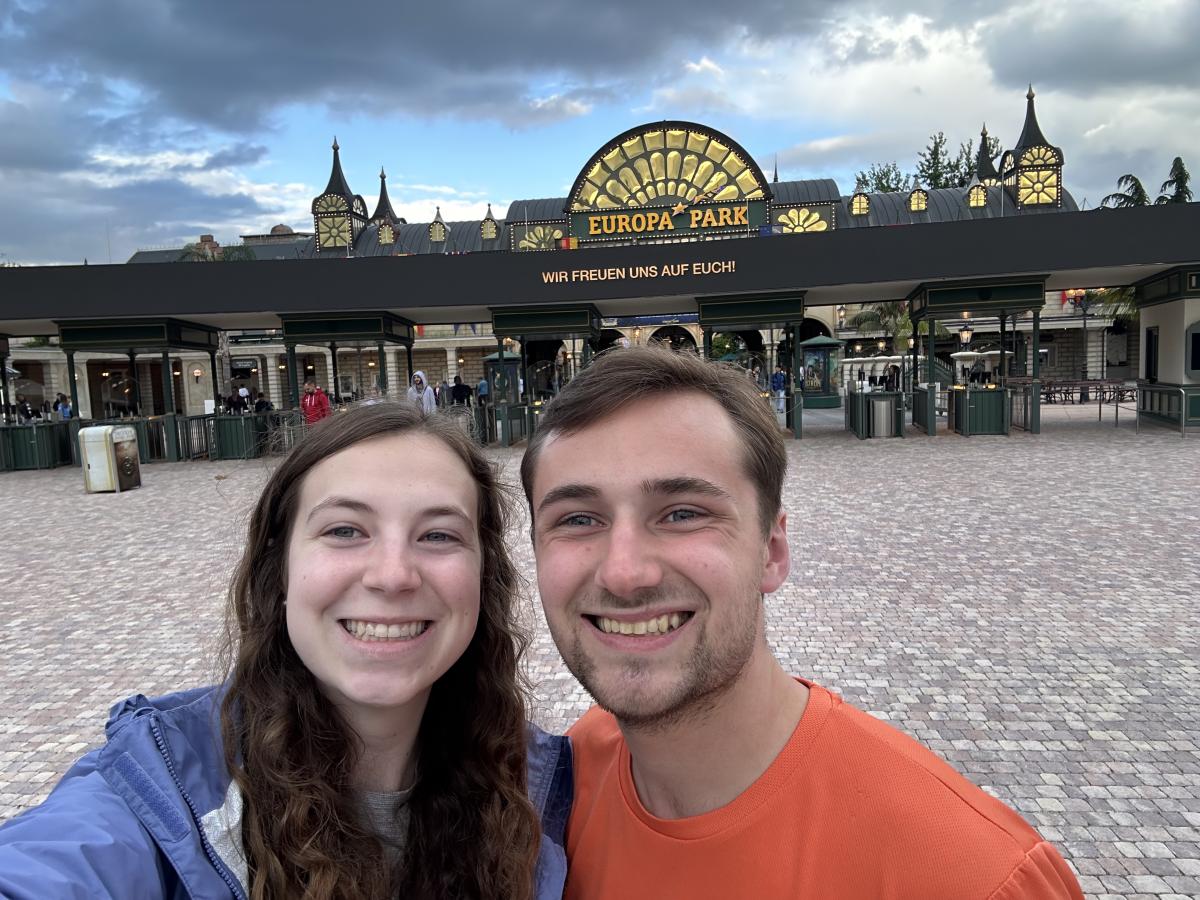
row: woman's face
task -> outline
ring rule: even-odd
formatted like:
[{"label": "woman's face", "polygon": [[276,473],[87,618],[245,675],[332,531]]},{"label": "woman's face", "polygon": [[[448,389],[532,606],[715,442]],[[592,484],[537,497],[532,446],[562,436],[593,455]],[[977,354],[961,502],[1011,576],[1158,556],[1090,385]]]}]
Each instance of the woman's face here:
[{"label": "woman's face", "polygon": [[407,434],[377,437],[345,449],[314,466],[302,480],[287,550],[286,625],[292,644],[329,699],[340,707],[351,723],[384,713],[421,716],[431,687],[465,651],[475,631],[479,617],[482,556],[478,533],[478,487],[462,461],[435,437]]}]

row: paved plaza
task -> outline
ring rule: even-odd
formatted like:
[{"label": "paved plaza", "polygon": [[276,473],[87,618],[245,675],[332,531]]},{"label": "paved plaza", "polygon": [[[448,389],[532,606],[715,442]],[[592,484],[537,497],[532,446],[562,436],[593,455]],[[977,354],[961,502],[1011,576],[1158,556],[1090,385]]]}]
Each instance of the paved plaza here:
[{"label": "paved plaza", "polygon": [[[983,787],[1012,804],[1063,850],[1089,897],[1197,897],[1200,889],[1200,438],[1153,427],[1135,436],[1131,421],[1097,423],[1094,408],[1046,410],[1041,436],[925,438],[859,441],[840,430],[840,410],[808,418],[805,440],[790,443],[786,503],[793,556],[792,577],[769,601],[769,639],[789,670],[819,682],[922,741]],[[125,495],[86,495],[78,469],[0,474],[4,532],[0,579],[0,821],[40,801],[74,758],[100,742],[108,705],[132,693],[157,694],[220,678],[221,614],[226,583],[240,550],[247,511],[269,470],[270,461],[165,464],[143,467],[144,488]],[[562,666],[533,602],[528,613],[535,640],[527,664],[537,692],[536,718],[547,728],[564,729],[588,706],[587,697]],[[533,586],[532,556],[522,523],[513,531],[511,545]],[[493,453],[514,480],[520,451],[499,450]]]}]

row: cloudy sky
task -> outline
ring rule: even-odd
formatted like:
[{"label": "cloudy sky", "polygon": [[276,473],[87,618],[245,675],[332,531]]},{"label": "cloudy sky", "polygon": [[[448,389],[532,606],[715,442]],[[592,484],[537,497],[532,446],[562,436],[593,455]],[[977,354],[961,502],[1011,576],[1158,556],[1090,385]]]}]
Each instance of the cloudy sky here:
[{"label": "cloudy sky", "polygon": [[309,202],[328,180],[331,138],[337,135],[349,184],[373,206],[383,165],[396,211],[410,221],[427,221],[439,204],[446,219],[479,218],[490,201],[498,218],[513,199],[563,196],[588,157],[612,136],[643,122],[680,118],[709,124],[742,144],[768,172],[778,158],[781,179],[833,177],[848,194],[856,169],[892,159],[909,171],[931,132],[943,129],[954,145],[977,136],[982,122],[1009,147],[1021,130],[1027,85],[1033,82],[1043,131],[1066,154],[1065,183],[1080,204],[1094,206],[1124,172],[1135,172],[1154,190],[1178,154],[1200,175],[1200,4],[1193,0],[910,0],[827,2],[542,2],[343,2],[323,4],[260,0],[237,4],[172,0],[0,0],[0,263],[123,262],[138,248],[177,246],[210,231],[224,244],[279,223],[310,230]]}]

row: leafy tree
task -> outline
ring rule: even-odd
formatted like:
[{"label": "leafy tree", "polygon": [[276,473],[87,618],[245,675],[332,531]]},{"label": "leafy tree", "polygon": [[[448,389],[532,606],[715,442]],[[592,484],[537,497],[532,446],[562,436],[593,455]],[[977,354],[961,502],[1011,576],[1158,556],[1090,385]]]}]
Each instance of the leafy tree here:
[{"label": "leafy tree", "polygon": [[1125,208],[1150,205],[1150,200],[1140,180],[1134,174],[1124,174],[1118,178],[1118,191],[1105,196],[1101,201],[1102,205],[1114,208]]},{"label": "leafy tree", "polygon": [[910,191],[915,185],[915,177],[902,172],[896,162],[892,161],[884,164],[873,163],[866,171],[860,171],[856,178],[856,191],[868,191],[873,193],[904,192]]},{"label": "leafy tree", "polygon": [[[955,182],[949,186],[963,188],[968,186],[975,174],[976,154],[972,138],[961,144],[953,163]],[[994,158],[1000,154],[1002,148],[999,139],[994,136],[988,135],[987,153],[990,158]]]},{"label": "leafy tree", "polygon": [[922,186],[929,189],[936,189],[958,186],[959,175],[956,159],[952,160],[947,149],[947,140],[942,130],[930,135],[930,141],[926,148],[918,154],[917,179]]},{"label": "leafy tree", "polygon": [[1155,200],[1155,204],[1180,203],[1192,202],[1193,195],[1189,186],[1190,176],[1180,156],[1173,160],[1168,179],[1159,188],[1160,196]]},{"label": "leafy tree", "polygon": [[1116,288],[1107,288],[1086,292],[1090,297],[1094,308],[1100,316],[1131,321],[1138,319],[1138,311],[1135,301],[1135,292],[1132,286]]}]

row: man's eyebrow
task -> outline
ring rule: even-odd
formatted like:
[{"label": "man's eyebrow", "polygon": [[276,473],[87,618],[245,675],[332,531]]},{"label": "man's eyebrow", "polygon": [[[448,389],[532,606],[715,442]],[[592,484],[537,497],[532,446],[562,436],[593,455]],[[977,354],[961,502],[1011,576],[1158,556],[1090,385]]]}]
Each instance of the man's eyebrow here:
[{"label": "man's eyebrow", "polygon": [[578,483],[569,483],[551,489],[542,499],[537,508],[539,512],[550,505],[563,500],[594,499],[600,495],[599,489],[594,486]]},{"label": "man's eyebrow", "polygon": [[733,500],[732,496],[725,490],[712,482],[699,478],[687,476],[674,477],[642,481],[642,489],[645,494],[654,495],[698,494],[724,500]]},{"label": "man's eyebrow", "polygon": [[337,496],[331,496],[316,504],[310,511],[305,520],[309,521],[319,512],[334,507],[347,509],[358,512],[371,513],[375,510],[367,503],[349,498]]}]

